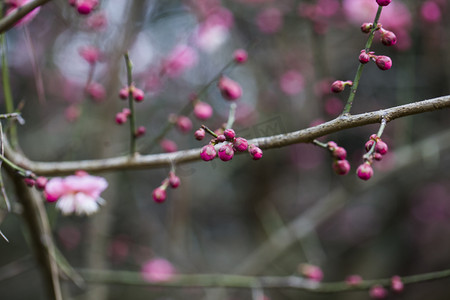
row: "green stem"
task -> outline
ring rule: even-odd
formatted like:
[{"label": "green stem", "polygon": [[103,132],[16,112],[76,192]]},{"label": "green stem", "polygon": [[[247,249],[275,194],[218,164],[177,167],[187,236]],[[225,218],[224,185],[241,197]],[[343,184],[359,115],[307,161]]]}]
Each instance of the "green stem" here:
[{"label": "green stem", "polygon": [[[14,113],[14,107],[12,94],[11,89],[9,73],[7,57],[6,43],[6,39],[5,34],[1,34],[0,39],[1,46],[2,52],[2,83],[4,92],[6,111],[9,115],[10,114]],[[14,121],[12,120],[10,123],[10,128],[9,128],[11,144],[13,148],[17,148],[18,143],[17,136],[17,129]]]},{"label": "green stem", "polygon": [[204,129],[204,130],[215,138],[219,137],[218,136],[217,134],[206,126],[205,125],[201,125],[201,128]]},{"label": "green stem", "polygon": [[[365,64],[360,63],[356,72],[355,79],[354,77],[353,83],[347,102],[341,115],[346,115],[350,114],[350,112],[359,83],[362,72],[364,65]],[[369,36],[365,46],[365,52],[369,52],[371,46],[373,41],[375,31],[378,30],[377,25],[378,25],[378,21],[380,17],[382,9],[382,6],[379,6],[373,23],[373,27],[369,34]]]},{"label": "green stem", "polygon": [[5,163],[12,169],[16,171],[20,175],[24,177],[28,177],[33,176],[33,173],[29,170],[24,169],[16,165],[4,156],[0,154],[0,160],[1,160]]},{"label": "green stem", "polygon": [[134,101],[132,91],[132,87],[133,83],[132,78],[132,62],[129,57],[128,52],[124,54],[125,64],[126,62],[127,76],[127,82],[129,91],[128,96],[129,108],[131,112],[130,117],[130,155],[133,156],[136,152],[136,138],[135,131],[136,133],[135,126],[135,114]]},{"label": "green stem", "polygon": [[323,148],[328,149],[328,145],[327,143],[323,143],[321,142],[316,139],[314,139],[313,141],[313,145],[314,143],[315,145]]}]

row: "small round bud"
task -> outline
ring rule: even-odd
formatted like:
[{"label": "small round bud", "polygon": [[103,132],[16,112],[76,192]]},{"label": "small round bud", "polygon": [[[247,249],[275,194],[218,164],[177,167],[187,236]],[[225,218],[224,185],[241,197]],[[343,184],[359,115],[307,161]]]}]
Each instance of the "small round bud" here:
[{"label": "small round bud", "polygon": [[44,190],[46,185],[48,181],[49,180],[45,177],[44,177],[41,176],[36,178],[35,183],[36,188],[40,190]]},{"label": "small round bud", "polygon": [[339,160],[344,160],[346,158],[347,154],[345,148],[341,147],[337,146],[339,147],[335,147],[332,153],[333,157],[334,157]]},{"label": "small round bud", "polygon": [[373,27],[373,24],[371,23],[363,23],[361,26],[361,31],[364,33],[369,33]]},{"label": "small round bud", "polygon": [[391,2],[391,0],[376,0],[377,4],[381,6],[386,6],[390,4]]},{"label": "small round bud", "polygon": [[234,130],[232,129],[225,129],[224,131],[224,135],[228,141],[229,139],[230,141],[234,139],[236,135]]},{"label": "small round bud", "polygon": [[169,153],[177,151],[177,145],[174,141],[167,139],[163,139],[160,143],[161,148],[166,152]]},{"label": "small round bud", "polygon": [[176,121],[177,128],[183,133],[185,133],[189,132],[192,128],[192,122],[188,117],[184,116],[179,116]]},{"label": "small round bud", "polygon": [[402,292],[404,288],[404,285],[400,277],[398,276],[393,276],[391,279],[391,289],[395,292]]},{"label": "small round bud", "polygon": [[215,149],[214,146],[209,144],[209,145],[204,146],[201,151],[200,156],[204,161],[209,161],[214,159],[216,155],[217,154]]},{"label": "small round bud", "polygon": [[222,142],[226,141],[226,139],[225,135],[221,134],[219,134],[216,139],[218,143],[222,143]]},{"label": "small round bud", "polygon": [[387,70],[391,68],[392,66],[392,61],[388,56],[384,56],[380,55],[382,56],[377,56],[375,62],[379,69],[383,70]]},{"label": "small round bud", "polygon": [[200,141],[201,140],[204,138],[206,133],[204,129],[203,128],[199,128],[201,129],[196,130],[194,134],[195,138]]},{"label": "small round bud", "polygon": [[218,154],[219,158],[223,161],[228,161],[232,159],[234,155],[234,151],[232,146],[229,144],[223,144],[219,149]]},{"label": "small round bud", "polygon": [[95,9],[98,5],[98,0],[79,0],[75,2],[75,3],[78,13],[83,14],[81,15],[86,15],[91,13],[93,9]]},{"label": "small round bud", "polygon": [[334,81],[331,86],[331,91],[335,93],[338,93],[343,91],[345,87],[344,82],[339,80],[335,81]]},{"label": "small round bud", "polygon": [[346,284],[349,286],[355,286],[359,285],[362,281],[363,280],[361,276],[359,275],[349,275],[345,280]]},{"label": "small round bud", "polygon": [[370,140],[366,142],[365,147],[366,152],[370,151],[370,150],[374,144],[374,140],[370,139]]},{"label": "small round bud", "polygon": [[313,281],[320,282],[323,278],[323,274],[322,270],[318,266],[307,264],[302,264],[299,266],[299,270],[301,273],[303,275],[309,279]]},{"label": "small round bud", "polygon": [[381,40],[384,45],[389,46],[395,45],[397,42],[397,38],[395,34],[391,31],[386,30],[382,30],[381,35]]},{"label": "small round bud", "polygon": [[362,50],[359,56],[359,61],[363,64],[365,64],[369,62],[370,60],[370,55],[365,52],[365,50]]},{"label": "small round bud", "polygon": [[106,96],[106,91],[104,87],[100,83],[92,82],[86,88],[86,93],[94,100],[98,102],[100,102],[104,100]]},{"label": "small round bud", "polygon": [[166,189],[164,185],[153,190],[152,195],[154,201],[158,203],[161,203],[165,201],[166,199]]},{"label": "small round bud", "polygon": [[117,112],[115,119],[116,123],[120,125],[121,124],[125,123],[127,120],[127,115],[125,113],[121,112],[119,112],[118,114]]},{"label": "small round bud", "polygon": [[233,143],[233,146],[236,151],[241,152],[246,151],[248,147],[248,142],[245,138],[239,137],[238,138],[237,137]]},{"label": "small round bud", "polygon": [[100,53],[99,49],[93,46],[87,46],[83,47],[80,47],[78,51],[81,57],[83,57],[86,61],[92,65],[99,61],[100,57]]},{"label": "small round bud", "polygon": [[219,79],[218,86],[220,91],[223,97],[227,100],[233,101],[241,97],[242,95],[242,90],[239,84],[235,81],[227,77],[223,76]]},{"label": "small round bud", "polygon": [[35,180],[31,178],[24,178],[24,180],[25,184],[29,187],[33,187],[35,184]]},{"label": "small round bud", "polygon": [[123,87],[125,88],[120,89],[119,94],[119,98],[123,100],[129,99],[128,98],[129,92],[129,88],[127,87]]},{"label": "small round bud", "polygon": [[242,64],[246,62],[248,58],[248,54],[246,50],[242,49],[237,49],[234,53],[233,55],[235,63]]},{"label": "small round bud", "polygon": [[338,147],[337,143],[333,141],[329,141],[327,144],[328,148],[331,150],[332,150],[337,147]]},{"label": "small round bud", "polygon": [[251,155],[253,160],[257,160],[261,159],[263,155],[263,151],[260,148],[253,144],[251,144],[248,148],[248,150],[250,154]]},{"label": "small round bud", "polygon": [[347,160],[343,159],[345,160],[335,160],[332,165],[332,167],[336,174],[341,175],[347,175],[351,168],[350,164]]},{"label": "small round bud", "polygon": [[371,166],[368,162],[365,162],[358,167],[357,171],[357,175],[360,179],[364,180],[368,180],[369,179],[373,176],[373,170]]},{"label": "small round bud", "polygon": [[140,102],[143,101],[144,97],[144,93],[143,90],[142,90],[138,88],[134,87],[132,91],[132,95],[134,99],[136,102]]},{"label": "small round bud", "polygon": [[380,138],[376,135],[378,134],[372,134],[370,137],[371,140],[378,141],[379,139]]},{"label": "small round bud", "polygon": [[383,286],[379,285],[376,285],[372,286],[369,292],[369,294],[372,299],[382,299],[386,297],[387,296],[387,292],[385,288]]},{"label": "small round bud", "polygon": [[173,188],[177,188],[180,184],[180,179],[177,175],[176,176],[174,172],[170,172],[169,175],[169,185]]},{"label": "small round bud", "polygon": [[377,153],[373,153],[373,159],[378,160],[376,161],[381,161],[383,156],[382,155],[382,154],[375,152]]},{"label": "small round bud", "polygon": [[124,108],[122,111],[122,113],[126,115],[127,117],[131,115],[131,110],[128,108]]},{"label": "small round bud", "polygon": [[195,104],[194,109],[194,116],[200,120],[206,120],[210,118],[212,116],[213,112],[213,108],[208,103],[199,101]]},{"label": "small round bud", "polygon": [[387,153],[388,152],[388,148],[387,144],[380,139],[376,144],[375,147],[375,151],[380,154],[383,155]]},{"label": "small round bud", "polygon": [[140,137],[144,135],[146,132],[146,128],[143,126],[139,126],[136,130],[135,135],[136,137]]}]

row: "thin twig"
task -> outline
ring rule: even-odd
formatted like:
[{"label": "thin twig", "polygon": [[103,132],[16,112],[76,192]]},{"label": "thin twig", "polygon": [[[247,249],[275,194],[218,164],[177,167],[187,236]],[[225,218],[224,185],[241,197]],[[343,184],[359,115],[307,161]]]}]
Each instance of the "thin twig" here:
[{"label": "thin twig", "polygon": [[24,5],[19,7],[15,12],[9,14],[1,19],[0,20],[0,33],[2,33],[8,30],[14,26],[17,22],[30,12],[36,8],[45,4],[52,0],[37,0],[29,2],[28,3]]}]

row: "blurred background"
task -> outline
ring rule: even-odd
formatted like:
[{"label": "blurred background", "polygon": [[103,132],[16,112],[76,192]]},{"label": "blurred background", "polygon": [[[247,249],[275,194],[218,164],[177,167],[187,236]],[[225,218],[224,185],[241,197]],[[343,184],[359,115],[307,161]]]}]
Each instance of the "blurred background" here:
[{"label": "blurred background", "polygon": [[[217,159],[208,163],[201,161],[175,167],[181,182],[180,188],[169,190],[167,200],[161,205],[153,201],[152,192],[167,176],[170,168],[100,173],[109,181],[109,187],[102,195],[107,204],[92,217],[62,216],[51,203],[46,205],[57,245],[69,263],[76,269],[126,270],[140,272],[144,263],[155,258],[165,258],[182,274],[213,273],[286,276],[299,275],[299,264],[310,263],[323,269],[324,281],[343,281],[348,275],[358,274],[367,279],[409,275],[450,268],[450,122],[447,109],[395,120],[387,125],[383,138],[389,147],[389,153],[374,165],[374,177],[365,183],[355,176],[356,168],[363,162],[364,146],[370,135],[378,131],[378,124],[344,131],[319,139],[324,142],[333,140],[346,149],[352,169],[347,176],[336,175],[331,167],[332,159],[327,151],[309,144],[266,150],[261,161],[254,161],[247,155],[240,155],[225,163]],[[145,100],[136,104],[137,125],[146,127],[146,134],[137,141],[142,155],[170,151],[155,140],[172,115],[176,114],[230,62],[236,49],[245,48],[249,56],[247,63],[227,68],[223,73],[242,85],[243,95],[237,102],[235,129],[239,137],[254,138],[298,130],[338,117],[349,93],[331,94],[329,85],[335,80],[353,80],[358,64],[358,55],[368,39],[360,30],[361,23],[373,21],[377,8],[375,0],[320,0],[316,1],[230,0],[141,1],[103,0],[89,15],[82,15],[66,1],[54,0],[45,5],[30,23],[16,27],[5,34],[14,105],[20,108],[26,124],[18,128],[19,144],[30,160],[57,161],[105,158],[128,154],[129,124],[115,124],[115,115],[128,105],[118,97],[119,90],[126,85],[126,71],[123,55],[128,49],[133,65],[134,84],[145,92]],[[365,66],[352,113],[361,113],[450,94],[450,5],[447,0],[407,1],[396,0],[383,10],[380,22],[397,35],[398,43],[391,47],[384,46],[376,33],[372,51],[392,57],[393,69],[381,72],[372,61]],[[28,231],[19,214],[11,213],[2,222],[1,229],[11,242],[0,241],[0,299],[47,299],[39,268],[28,240]],[[81,288],[68,281],[63,284],[65,299],[252,299],[251,291],[228,289],[217,296],[214,289],[147,288],[123,285],[89,284]],[[215,130],[226,122],[231,102],[224,101],[214,81],[199,98],[213,107],[215,113],[208,121],[199,120],[189,112],[193,127],[185,133],[174,128],[164,138],[175,143],[178,150],[202,147],[208,142],[193,139],[193,133],[202,123]],[[448,299],[448,279],[408,286],[401,295],[391,295],[391,299]],[[315,296],[298,290],[264,290],[267,299],[369,299],[367,291]],[[5,182],[10,200],[16,202],[13,190]],[[5,111],[2,92],[1,107]]]}]

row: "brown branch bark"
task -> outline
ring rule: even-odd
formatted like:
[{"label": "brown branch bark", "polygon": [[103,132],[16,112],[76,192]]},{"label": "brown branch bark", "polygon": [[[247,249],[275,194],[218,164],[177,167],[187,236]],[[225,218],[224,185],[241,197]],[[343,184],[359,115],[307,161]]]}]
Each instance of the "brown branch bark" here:
[{"label": "brown branch bark", "polygon": [[[370,124],[379,123],[383,117],[389,122],[395,119],[408,116],[442,109],[450,107],[450,95],[440,97],[385,109],[356,115],[341,116],[335,119],[314,127],[288,133],[265,137],[257,138],[249,140],[249,144],[253,143],[264,149],[278,148],[297,143],[308,143],[315,139],[325,135],[348,129]],[[30,170],[39,175],[48,176],[60,175],[72,173],[81,169],[91,173],[129,169],[146,169],[163,167],[171,165],[172,163],[179,164],[200,160],[200,148],[169,153],[145,155],[138,155],[134,157],[124,156],[95,160],[86,160],[66,162],[36,162],[30,160],[20,153],[14,152],[6,146],[5,156],[16,164]]]},{"label": "brown branch bark", "polygon": [[15,12],[8,15],[0,19],[0,33],[2,33],[8,30],[14,26],[14,24],[34,9],[45,4],[52,0],[37,0],[30,2],[17,9]]}]

